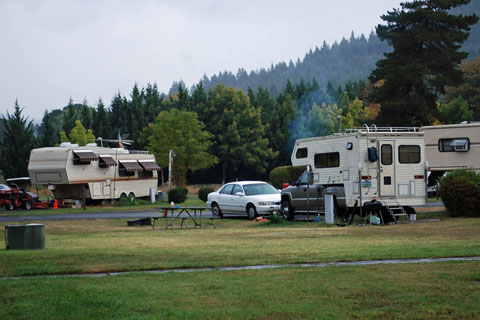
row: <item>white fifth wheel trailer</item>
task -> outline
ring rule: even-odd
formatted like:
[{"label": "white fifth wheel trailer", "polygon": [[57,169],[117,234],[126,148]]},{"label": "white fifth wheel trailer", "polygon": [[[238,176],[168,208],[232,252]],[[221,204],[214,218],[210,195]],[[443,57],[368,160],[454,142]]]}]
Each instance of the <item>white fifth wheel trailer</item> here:
[{"label": "white fifth wheel trailer", "polygon": [[84,147],[64,142],[60,147],[51,147],[35,149],[31,151],[28,169],[32,184],[48,185],[53,192],[56,199],[78,199],[105,200],[116,199],[128,196],[143,197],[149,196],[150,188],[157,188],[157,170],[161,169],[157,164],[154,156],[146,151],[131,151],[120,148],[110,148],[98,147],[94,144]]},{"label": "white fifth wheel trailer", "polygon": [[425,133],[426,157],[431,173],[429,180],[429,185],[434,185],[438,177],[442,175],[447,171],[458,169],[471,169],[480,173],[480,122],[474,122],[472,123],[467,123],[447,125],[429,126],[422,127],[421,130]]},{"label": "white fifth wheel trailer", "polygon": [[336,215],[346,217],[363,212],[381,210],[395,221],[399,216],[416,213],[412,207],[425,204],[426,190],[425,144],[424,133],[415,128],[381,128],[364,126],[363,128],[351,129],[328,136],[300,139],[296,141],[291,158],[292,166],[307,166],[312,172],[305,172],[297,182],[282,191],[282,214],[291,220],[295,214],[322,212],[324,205],[324,194],[333,194]]}]

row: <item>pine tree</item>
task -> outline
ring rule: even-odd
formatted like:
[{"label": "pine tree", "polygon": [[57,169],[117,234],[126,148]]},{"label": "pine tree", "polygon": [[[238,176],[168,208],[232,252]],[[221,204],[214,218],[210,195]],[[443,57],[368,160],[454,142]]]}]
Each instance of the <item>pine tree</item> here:
[{"label": "pine tree", "polygon": [[63,113],[63,123],[62,127],[64,132],[70,132],[75,125],[75,121],[77,120],[77,113],[74,106],[72,98],[70,98],[69,101],[68,105],[65,109]]},{"label": "pine tree", "polygon": [[55,128],[51,120],[51,115],[46,110],[42,119],[42,134],[40,138],[40,146],[43,147],[53,147],[57,142],[57,136]]},{"label": "pine tree", "polygon": [[85,99],[82,106],[81,105],[80,119],[85,128],[90,128],[90,130],[93,126],[93,122],[92,111],[91,107],[88,106],[88,103]]},{"label": "pine tree", "polygon": [[417,126],[430,124],[437,115],[437,110],[436,102],[439,95],[445,93],[445,86],[453,86],[462,82],[462,73],[457,67],[463,59],[467,57],[467,53],[459,51],[463,42],[468,38],[468,32],[472,24],[476,23],[478,19],[477,15],[463,16],[455,16],[448,11],[462,5],[468,4],[471,0],[417,0],[417,1],[401,3],[401,9],[396,9],[381,17],[388,25],[378,25],[376,29],[380,39],[385,40],[393,47],[393,52],[385,54],[385,58],[377,62],[377,67],[370,76],[370,80],[377,84],[374,90],[373,99],[381,104],[381,109],[378,122],[383,125],[410,125]]},{"label": "pine tree", "polygon": [[105,108],[102,99],[99,99],[95,113],[95,116],[93,120],[93,131],[97,137],[108,138],[113,138],[114,136],[109,117],[109,114]]},{"label": "pine tree", "polygon": [[5,129],[3,138],[0,142],[0,151],[1,155],[0,168],[3,174],[4,178],[11,178],[28,176],[28,161],[30,153],[34,146],[34,128],[32,122],[22,115],[23,108],[19,108],[18,99],[15,103],[15,112],[11,115],[7,112],[6,117],[2,115],[2,121]]}]

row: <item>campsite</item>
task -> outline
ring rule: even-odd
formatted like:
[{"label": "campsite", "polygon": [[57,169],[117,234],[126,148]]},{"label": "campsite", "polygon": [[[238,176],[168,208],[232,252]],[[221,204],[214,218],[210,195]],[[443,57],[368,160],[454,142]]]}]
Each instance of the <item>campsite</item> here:
[{"label": "campsite", "polygon": [[260,1],[18,1],[0,1],[0,28],[5,49],[0,51],[0,288],[0,319],[480,319],[480,0]]}]

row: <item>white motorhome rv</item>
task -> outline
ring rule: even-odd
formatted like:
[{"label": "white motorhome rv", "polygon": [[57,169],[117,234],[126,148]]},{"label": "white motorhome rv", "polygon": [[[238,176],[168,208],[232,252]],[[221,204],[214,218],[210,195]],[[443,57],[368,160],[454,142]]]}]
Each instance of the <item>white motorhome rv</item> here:
[{"label": "white motorhome rv", "polygon": [[425,150],[424,133],[415,128],[380,128],[363,126],[363,128],[351,129],[328,136],[300,139],[296,141],[291,158],[292,166],[308,166],[313,177],[305,178],[306,173],[295,183],[282,191],[282,211],[287,218],[293,218],[294,214],[303,213],[307,210],[320,212],[324,207],[324,194],[333,194],[335,199],[335,207],[340,216],[352,216],[357,213],[374,210],[386,210],[395,222],[398,216],[412,214],[416,211],[411,207],[425,204],[426,186]]},{"label": "white motorhome rv", "polygon": [[420,129],[425,133],[426,157],[431,173],[429,180],[429,184],[434,185],[438,177],[442,175],[447,171],[458,169],[471,169],[480,173],[480,122],[471,123],[431,126],[425,126]]},{"label": "white motorhome rv", "polygon": [[79,199],[106,200],[122,198],[128,196],[143,197],[148,196],[151,188],[157,188],[157,170],[161,169],[155,161],[155,156],[145,151],[131,151],[120,148],[110,148],[98,147],[94,144],[84,147],[64,142],[60,147],[51,147],[35,149],[31,151],[28,169],[32,184],[39,184],[48,185],[53,192],[56,199]]}]

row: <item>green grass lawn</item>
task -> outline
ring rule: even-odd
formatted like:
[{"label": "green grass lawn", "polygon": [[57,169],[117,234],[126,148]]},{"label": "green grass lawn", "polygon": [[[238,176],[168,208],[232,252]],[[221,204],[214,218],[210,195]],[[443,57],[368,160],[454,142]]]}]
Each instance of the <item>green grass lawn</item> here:
[{"label": "green grass lawn", "polygon": [[[223,319],[227,318],[294,319],[340,318],[351,319],[480,319],[480,262],[459,262],[399,265],[353,266],[313,268],[286,268],[266,270],[149,274],[133,274],[100,278],[68,277],[41,277],[48,274],[91,273],[97,272],[290,263],[368,260],[378,259],[480,256],[480,219],[443,219],[443,213],[428,213],[426,217],[441,216],[442,222],[377,226],[355,226],[341,227],[310,223],[290,222],[277,225],[240,220],[217,220],[217,228],[165,230],[160,222],[154,231],[149,226],[128,228],[125,220],[46,221],[46,250],[0,250],[0,276],[41,275],[0,281],[0,319],[99,319],[110,318]],[[4,243],[4,235],[1,231],[0,243]],[[417,220],[423,218],[424,214],[417,214]]]},{"label": "green grass lawn", "polygon": [[480,315],[480,262],[464,262],[405,265],[379,265],[375,266],[278,269],[274,270],[152,274],[138,274],[99,278],[42,278],[6,280],[0,281],[0,319],[239,319],[478,319]]}]

